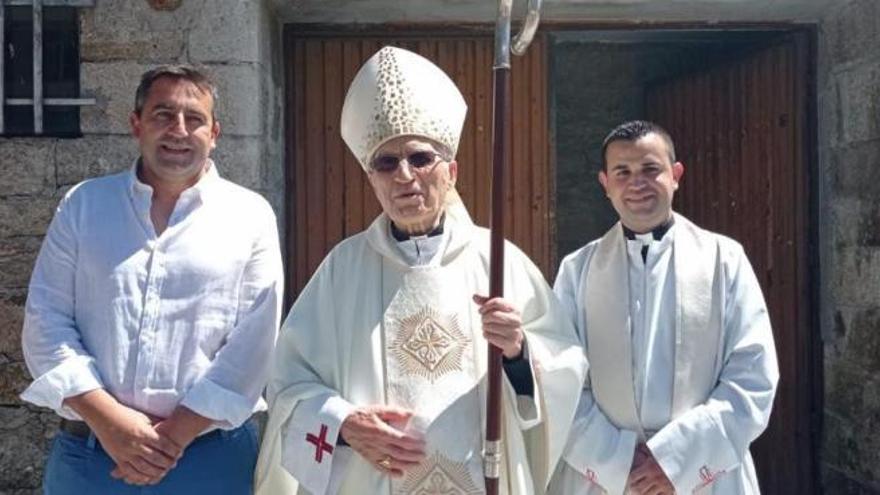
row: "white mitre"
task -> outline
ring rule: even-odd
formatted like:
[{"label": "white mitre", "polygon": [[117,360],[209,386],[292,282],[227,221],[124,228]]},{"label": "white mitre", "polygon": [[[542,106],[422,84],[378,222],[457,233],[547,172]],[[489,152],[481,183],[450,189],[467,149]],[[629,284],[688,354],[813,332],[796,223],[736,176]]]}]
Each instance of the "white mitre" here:
[{"label": "white mitre", "polygon": [[363,168],[368,171],[373,153],[388,140],[403,135],[426,137],[445,146],[454,158],[457,150],[467,110],[467,106],[462,95],[451,79],[439,68],[424,57],[400,48],[386,46],[376,53],[361,67],[350,86],[343,105],[340,128],[342,137]]}]

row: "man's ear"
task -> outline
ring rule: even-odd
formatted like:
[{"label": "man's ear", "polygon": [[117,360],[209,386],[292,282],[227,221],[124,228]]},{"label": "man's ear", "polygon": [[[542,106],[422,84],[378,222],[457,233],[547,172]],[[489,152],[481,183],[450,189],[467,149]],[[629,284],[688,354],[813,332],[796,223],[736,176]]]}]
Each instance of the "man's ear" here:
[{"label": "man's ear", "polygon": [[457,179],[457,160],[453,160],[449,162],[448,167],[450,176],[451,186],[455,186]]},{"label": "man's ear", "polygon": [[684,173],[685,169],[683,163],[679,162],[675,162],[672,167],[672,172],[675,186],[676,190],[678,188],[678,184],[680,180]]},{"label": "man's ear", "polygon": [[605,192],[607,196],[607,184],[608,178],[606,172],[602,169],[598,174],[598,179],[600,183],[605,191]]},{"label": "man's ear", "polygon": [[140,138],[140,116],[134,111],[130,113],[129,119],[131,134],[136,138]]},{"label": "man's ear", "polygon": [[216,141],[220,133],[221,129],[219,121],[215,119],[213,122],[211,131],[212,139],[210,147],[211,151],[216,148]]}]

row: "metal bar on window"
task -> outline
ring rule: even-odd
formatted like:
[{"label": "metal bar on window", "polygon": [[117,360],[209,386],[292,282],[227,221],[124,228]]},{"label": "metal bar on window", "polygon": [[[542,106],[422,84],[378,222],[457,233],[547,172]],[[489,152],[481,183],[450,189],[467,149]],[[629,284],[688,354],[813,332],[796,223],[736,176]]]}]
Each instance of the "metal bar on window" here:
[{"label": "metal bar on window", "polygon": [[[95,0],[0,0],[0,136],[5,132],[5,105],[16,106],[26,106],[33,105],[33,133],[38,136],[44,133],[44,106],[82,106],[95,104],[95,98],[44,98],[43,75],[43,7],[91,7],[95,6]],[[5,32],[5,6],[33,6],[33,89],[32,98],[5,98],[5,56],[6,45]]]},{"label": "metal bar on window", "polygon": [[0,2],[0,135],[4,134],[4,122],[5,88],[4,84],[5,80],[5,76],[4,67],[6,46],[5,41],[5,11],[4,3]]},{"label": "metal bar on window", "polygon": [[96,102],[95,98],[48,98],[44,99],[44,106],[73,106],[94,105]]},{"label": "metal bar on window", "polygon": [[[48,6],[55,7],[59,6],[76,7],[93,7],[95,3],[95,0],[43,0],[42,2],[43,6]],[[0,0],[0,4],[4,4],[10,6],[28,6],[32,5],[33,0]]]},{"label": "metal bar on window", "polygon": [[[94,105],[97,101],[93,98],[45,98],[43,101],[43,106],[75,106]],[[5,104],[12,106],[28,106],[32,105],[34,100],[30,98],[10,98],[5,101]]]},{"label": "metal bar on window", "polygon": [[43,133],[43,49],[42,24],[42,0],[33,0],[33,118],[34,132],[37,136]]}]

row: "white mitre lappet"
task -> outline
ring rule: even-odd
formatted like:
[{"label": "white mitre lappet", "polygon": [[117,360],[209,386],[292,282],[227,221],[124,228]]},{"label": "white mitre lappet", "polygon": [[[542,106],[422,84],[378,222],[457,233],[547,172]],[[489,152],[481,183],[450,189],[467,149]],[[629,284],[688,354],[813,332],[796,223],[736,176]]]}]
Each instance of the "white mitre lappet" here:
[{"label": "white mitre lappet", "polygon": [[362,67],[356,75],[350,86],[343,105],[340,125],[342,138],[365,170],[369,170],[373,153],[382,145],[393,138],[408,135],[428,138],[446,147],[454,158],[457,149],[467,110],[467,106],[462,95],[452,80],[439,68],[427,59],[415,53],[396,47],[386,46],[371,57]]}]

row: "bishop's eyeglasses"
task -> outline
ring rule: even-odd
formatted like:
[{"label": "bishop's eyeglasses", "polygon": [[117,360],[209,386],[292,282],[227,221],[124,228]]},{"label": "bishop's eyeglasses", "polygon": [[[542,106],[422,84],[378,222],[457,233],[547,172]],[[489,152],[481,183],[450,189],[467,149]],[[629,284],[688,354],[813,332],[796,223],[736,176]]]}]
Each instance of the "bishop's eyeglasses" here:
[{"label": "bishop's eyeglasses", "polygon": [[404,156],[400,156],[389,154],[378,155],[371,161],[371,168],[375,171],[383,173],[390,173],[396,171],[404,160],[412,169],[416,170],[425,168],[435,164],[441,155],[434,151],[422,150],[412,152]]}]

